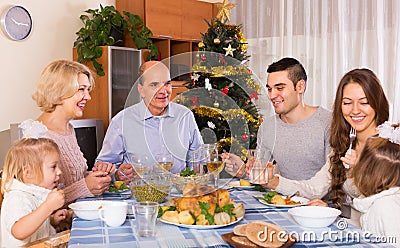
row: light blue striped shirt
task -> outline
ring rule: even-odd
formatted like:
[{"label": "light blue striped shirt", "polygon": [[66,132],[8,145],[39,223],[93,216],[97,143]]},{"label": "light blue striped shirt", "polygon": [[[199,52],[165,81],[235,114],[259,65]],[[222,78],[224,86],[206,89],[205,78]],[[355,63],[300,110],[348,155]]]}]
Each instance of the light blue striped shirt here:
[{"label": "light blue striped shirt", "polygon": [[113,118],[108,128],[104,139],[102,148],[97,158],[98,161],[109,162],[117,165],[130,162],[130,155],[135,154],[146,155],[150,160],[150,164],[155,164],[154,155],[167,151],[173,155],[174,159],[174,165],[170,172],[177,173],[184,169],[186,165],[188,151],[194,151],[204,144],[193,114],[189,109],[182,105],[170,102],[164,116],[153,116],[149,111],[145,103],[142,101],[121,111]]}]

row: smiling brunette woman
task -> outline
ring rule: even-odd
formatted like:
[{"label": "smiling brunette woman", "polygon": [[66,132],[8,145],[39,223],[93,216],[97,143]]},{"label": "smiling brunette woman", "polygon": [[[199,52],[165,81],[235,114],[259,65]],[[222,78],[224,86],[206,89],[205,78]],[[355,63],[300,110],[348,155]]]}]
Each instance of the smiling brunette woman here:
[{"label": "smiling brunette woman", "polygon": [[66,186],[64,187],[66,205],[74,201],[78,198],[101,195],[108,187],[112,178],[102,171],[88,173],[86,161],[78,145],[74,130],[69,121],[75,118],[82,117],[85,106],[87,101],[91,100],[90,92],[94,85],[94,80],[93,75],[89,68],[79,63],[65,60],[59,60],[51,63],[43,70],[37,84],[33,97],[42,113],[36,121],[30,120],[23,122],[20,126],[24,137],[46,137],[55,141],[60,149],[60,168],[62,172],[60,182]]},{"label": "smiling brunette woman", "polygon": [[[319,199],[329,193],[330,199],[335,206],[339,208],[346,200],[347,195],[352,198],[357,197],[361,194],[354,185],[352,179],[348,179],[347,175],[351,169],[356,163],[357,157],[365,145],[368,138],[377,134],[377,126],[388,120],[389,114],[389,104],[377,76],[370,69],[355,69],[345,74],[339,83],[336,94],[332,116],[330,135],[330,144],[332,151],[328,158],[327,162],[315,176],[309,180],[301,181],[290,180],[278,175],[273,175],[272,167],[269,168],[269,180],[266,186],[286,195],[290,195],[299,190],[299,195],[305,197],[312,199],[308,205],[320,205],[327,206],[328,204]],[[352,126],[358,132],[351,153],[346,153],[350,145],[349,133]],[[358,221],[358,215],[352,215],[352,219]],[[350,165],[350,169],[345,169],[344,164]]]}]

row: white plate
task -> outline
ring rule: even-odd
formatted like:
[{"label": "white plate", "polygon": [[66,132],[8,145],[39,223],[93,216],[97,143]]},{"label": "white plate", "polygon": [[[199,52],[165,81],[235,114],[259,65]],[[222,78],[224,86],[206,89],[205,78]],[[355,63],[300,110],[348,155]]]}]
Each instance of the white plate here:
[{"label": "white plate", "polygon": [[212,229],[224,227],[234,224],[242,220],[243,218],[243,216],[242,216],[235,221],[224,225],[192,225],[180,224],[167,221],[160,218],[159,220],[164,223],[174,225],[180,227],[188,228],[193,229]]},{"label": "white plate", "polygon": [[111,194],[128,194],[132,193],[130,191],[130,189],[126,189],[124,190],[120,190],[117,192],[112,192],[106,191],[103,193],[104,195]]},{"label": "white plate", "polygon": [[245,189],[250,189],[255,187],[253,186],[241,186],[239,181],[234,181],[227,183],[226,187],[229,188],[233,188],[233,187]]},{"label": "white plate", "polygon": [[[273,207],[277,207],[290,208],[300,206],[306,205],[307,204],[309,200],[306,198],[298,196],[295,196],[291,197],[292,200],[298,202],[296,201],[300,201],[300,204],[292,205],[280,205],[268,203],[264,200],[260,199],[257,195],[257,198],[259,201],[261,203],[268,206]],[[286,198],[286,196],[281,196],[284,198]]]}]

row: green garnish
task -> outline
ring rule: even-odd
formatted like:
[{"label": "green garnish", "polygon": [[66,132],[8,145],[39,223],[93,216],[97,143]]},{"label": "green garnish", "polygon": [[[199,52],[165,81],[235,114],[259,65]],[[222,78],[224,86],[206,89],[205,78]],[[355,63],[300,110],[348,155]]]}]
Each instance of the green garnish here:
[{"label": "green garnish", "polygon": [[221,209],[218,205],[218,203],[216,207],[215,213],[224,212],[228,213],[230,217],[231,216],[233,215],[232,210],[234,207],[234,205],[230,203],[231,204],[227,204],[222,208]]},{"label": "green garnish", "polygon": [[176,209],[176,207],[174,206],[169,206],[168,208],[165,206],[159,206],[159,208],[157,218],[161,217],[165,212],[170,211],[175,211]]},{"label": "green garnish", "polygon": [[261,185],[259,184],[255,184],[254,186],[254,190],[261,192],[266,192],[265,188]]},{"label": "green garnish", "polygon": [[192,171],[189,167],[186,167],[185,170],[181,171],[180,176],[185,177],[191,176],[192,175],[196,175],[196,173],[193,169]]},{"label": "green garnish", "polygon": [[205,215],[205,218],[209,223],[211,226],[214,222],[214,216],[209,213],[208,210],[210,209],[210,205],[209,204],[205,202],[200,202],[200,201],[198,202],[201,210],[201,213]]},{"label": "green garnish", "polygon": [[275,195],[279,194],[275,191],[271,191],[265,194],[263,194],[263,201],[264,199],[267,203],[271,203],[271,200]]}]

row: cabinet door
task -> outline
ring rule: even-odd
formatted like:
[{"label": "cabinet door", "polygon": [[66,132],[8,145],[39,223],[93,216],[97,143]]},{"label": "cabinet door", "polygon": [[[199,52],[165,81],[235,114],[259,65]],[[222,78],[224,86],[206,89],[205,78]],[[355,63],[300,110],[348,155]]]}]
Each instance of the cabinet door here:
[{"label": "cabinet door", "polygon": [[148,28],[152,30],[154,37],[165,36],[173,38],[181,38],[182,12],[182,1],[180,0],[170,1],[172,0],[145,0],[145,23]]},{"label": "cabinet door", "polygon": [[209,21],[212,17],[212,8],[213,8],[212,4],[206,2],[202,2],[195,0],[182,0],[182,8],[184,12],[182,16],[182,39],[201,40],[201,33],[206,33],[208,26],[204,19]]}]

